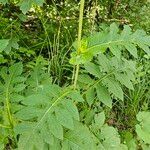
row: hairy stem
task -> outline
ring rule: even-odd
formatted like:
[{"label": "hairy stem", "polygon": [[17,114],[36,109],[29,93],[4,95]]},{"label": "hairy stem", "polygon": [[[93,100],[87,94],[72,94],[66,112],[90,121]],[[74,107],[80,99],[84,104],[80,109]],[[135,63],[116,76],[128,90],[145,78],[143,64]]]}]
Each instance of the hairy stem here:
[{"label": "hairy stem", "polygon": [[[85,0],[81,0],[80,3],[80,8],[79,19],[79,23],[78,38],[78,46],[77,53],[80,54],[81,43],[82,31],[83,20],[83,16],[84,6]],[[76,65],[75,75],[74,84],[74,89],[76,89],[77,82],[80,66],[78,65]]]}]

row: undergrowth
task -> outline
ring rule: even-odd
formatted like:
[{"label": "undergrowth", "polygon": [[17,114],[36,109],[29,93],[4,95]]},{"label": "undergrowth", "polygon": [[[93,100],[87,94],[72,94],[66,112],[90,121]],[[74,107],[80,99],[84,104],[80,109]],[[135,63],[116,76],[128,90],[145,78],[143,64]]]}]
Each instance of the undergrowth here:
[{"label": "undergrowth", "polygon": [[[11,37],[7,36],[0,40],[0,58],[1,62],[0,75],[0,150],[6,149],[27,150],[129,150],[134,150],[141,149],[146,150],[150,149],[150,133],[149,90],[149,63],[148,63],[150,52],[150,36],[143,30],[132,30],[129,25],[124,25],[122,29],[115,23],[110,24],[110,26],[105,26],[99,31],[93,31],[88,35],[83,36],[84,20],[84,11],[85,1],[81,0],[79,12],[79,24],[78,31],[77,39],[71,46],[71,37],[63,40],[68,42],[67,46],[62,45],[61,27],[64,25],[64,21],[58,23],[58,27],[53,37],[47,33],[49,33],[45,18],[42,18],[40,7],[44,1],[22,1],[18,4],[22,12],[26,14],[33,4],[37,10],[37,16],[44,31],[42,35],[43,41],[38,43],[34,48],[41,47],[39,52],[18,46],[23,42],[19,41],[19,36],[15,36],[13,28],[14,21],[11,25]],[[18,57],[18,52],[13,51],[18,50],[24,56]],[[38,38],[39,42],[42,39]],[[21,59],[26,58],[26,60]]]}]

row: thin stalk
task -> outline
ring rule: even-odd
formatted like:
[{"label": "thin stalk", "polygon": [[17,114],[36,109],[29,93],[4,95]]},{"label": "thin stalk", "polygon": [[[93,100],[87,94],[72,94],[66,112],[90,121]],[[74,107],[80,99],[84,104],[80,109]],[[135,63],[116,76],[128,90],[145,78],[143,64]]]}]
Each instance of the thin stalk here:
[{"label": "thin stalk", "polygon": [[12,129],[13,127],[13,121],[10,109],[9,98],[8,94],[8,90],[7,89],[6,96],[6,110],[8,117],[9,123],[11,127]]},{"label": "thin stalk", "polygon": [[[85,0],[81,0],[80,3],[80,8],[79,19],[79,23],[78,38],[78,46],[77,53],[80,54],[81,42],[82,32],[83,20],[83,16],[84,6]],[[74,89],[76,89],[77,82],[80,66],[78,65],[80,64],[76,65],[75,75],[74,84]]]},{"label": "thin stalk", "polygon": [[9,81],[7,85],[5,96],[5,109],[8,119],[10,127],[13,128],[14,126],[13,122],[13,118],[11,112],[9,98],[9,88],[11,81],[13,77],[13,74],[12,74],[9,79]]},{"label": "thin stalk", "polygon": [[79,72],[80,66],[78,65],[80,64],[76,65],[75,75],[74,84],[74,91],[76,89],[77,81]]}]

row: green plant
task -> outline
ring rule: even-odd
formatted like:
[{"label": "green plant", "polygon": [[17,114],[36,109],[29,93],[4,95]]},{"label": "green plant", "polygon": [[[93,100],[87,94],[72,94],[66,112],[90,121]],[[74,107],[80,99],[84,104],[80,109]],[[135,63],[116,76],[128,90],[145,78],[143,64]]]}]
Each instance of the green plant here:
[{"label": "green plant", "polygon": [[[137,123],[132,125],[132,130],[125,130],[125,134],[121,135],[122,131],[114,117],[111,121],[109,114],[115,111],[119,104],[129,104],[124,96],[128,91],[132,93],[136,86],[132,83],[139,82],[135,77],[136,71],[136,64],[139,52],[150,54],[150,37],[142,30],[132,31],[129,25],[125,25],[122,30],[114,23],[100,32],[93,33],[89,36],[82,36],[82,31],[84,11],[84,0],[81,0],[80,9],[78,37],[77,41],[73,43],[73,49],[69,65],[75,68],[72,75],[73,83],[70,83],[70,78],[62,84],[59,83],[60,78],[54,78],[59,81],[57,83],[49,73],[52,69],[49,63],[53,62],[53,58],[44,59],[41,54],[35,59],[27,63],[14,63],[0,68],[0,149],[37,150],[46,150],[50,149],[55,150],[104,150],[123,150],[140,148],[149,149],[149,124],[149,112],[138,112],[141,99],[132,101],[135,108],[134,113],[137,114]],[[13,48],[18,49],[18,41],[14,36],[9,39],[0,39],[0,51],[2,56],[8,52]],[[45,25],[45,19],[39,17],[44,29],[44,38],[48,41],[41,45],[49,48],[51,42],[47,27]],[[56,44],[51,52],[52,57],[56,54],[56,64],[62,56],[58,51],[60,34],[59,29]],[[33,4],[39,4],[35,1],[20,1],[21,9],[25,14]],[[39,8],[33,7],[38,10],[39,15],[41,10]],[[41,0],[40,5],[44,2]],[[33,56],[36,53],[32,52]],[[29,53],[26,49],[25,52]]]},{"label": "green plant", "polygon": [[137,119],[139,123],[137,124],[136,125],[136,132],[140,141],[141,145],[143,149],[144,150],[146,150],[150,148],[150,140],[149,142],[150,136],[150,127],[149,129],[150,124],[150,120],[149,118],[150,112],[146,112],[142,111],[144,112],[139,112],[137,115]]}]

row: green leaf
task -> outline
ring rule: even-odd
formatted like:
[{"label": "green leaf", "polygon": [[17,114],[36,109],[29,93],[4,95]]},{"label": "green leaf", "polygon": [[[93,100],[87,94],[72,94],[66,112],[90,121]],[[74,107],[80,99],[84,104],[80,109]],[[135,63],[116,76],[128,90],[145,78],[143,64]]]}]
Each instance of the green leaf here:
[{"label": "green leaf", "polygon": [[149,150],[150,149],[150,145],[149,145],[142,143],[141,146],[143,150]]},{"label": "green leaf", "polygon": [[13,65],[9,67],[9,71],[11,75],[12,73],[13,76],[17,76],[21,75],[23,71],[23,67],[22,63],[17,63],[13,64]]},{"label": "green leaf", "polygon": [[74,91],[72,92],[68,95],[73,101],[78,102],[84,102],[84,100],[82,96],[79,91]]},{"label": "green leaf", "polygon": [[98,99],[107,106],[111,108],[112,108],[112,100],[108,91],[107,88],[99,84],[96,86],[97,95]]},{"label": "green leaf", "polygon": [[93,82],[92,78],[88,75],[86,74],[80,74],[78,77],[78,81],[85,84],[92,84]]},{"label": "green leaf", "polygon": [[74,119],[79,121],[79,113],[77,108],[75,104],[70,100],[70,102],[68,99],[63,102],[65,103],[62,103],[64,107],[68,110],[69,113]]},{"label": "green leaf", "polygon": [[137,49],[135,45],[127,43],[126,45],[125,43],[125,47],[129,52],[131,54],[136,58],[138,57],[137,53]]},{"label": "green leaf", "polygon": [[[15,132],[16,136],[18,134],[20,134],[20,138],[18,144],[18,149],[26,150],[29,149],[34,149],[34,147],[38,150],[44,146],[44,143],[40,135],[40,132],[37,130],[35,130],[34,135],[32,131],[33,131],[36,125],[35,123],[22,123],[18,125],[15,128]],[[26,144],[26,140],[28,140],[28,144]],[[31,136],[32,134],[32,140],[30,140]]]},{"label": "green leaf", "polygon": [[3,150],[4,148],[4,144],[0,143],[0,149]]},{"label": "green leaf", "polygon": [[22,123],[18,124],[14,127],[14,131],[16,135],[21,134],[28,133],[28,131],[29,131],[33,128],[35,127],[33,126],[37,125],[33,122],[31,123],[27,122],[29,123]]},{"label": "green leaf", "polygon": [[127,150],[127,147],[125,145],[121,144],[120,137],[116,129],[112,127],[110,127],[106,125],[102,127],[101,131],[101,135],[100,135],[103,141],[102,143],[105,149],[108,150]]},{"label": "green leaf", "polygon": [[71,148],[69,144],[69,142],[70,141],[67,140],[63,141],[62,145],[62,149],[60,150],[70,150]]},{"label": "green leaf", "polygon": [[[118,58],[120,59],[121,57],[121,51],[125,49],[124,48],[128,50],[132,56],[133,55],[136,59],[138,57],[137,54],[137,45],[142,48],[145,52],[149,54],[150,52],[149,48],[150,44],[150,37],[145,34],[145,32],[138,30],[133,33],[132,32],[130,27],[126,25],[123,30],[123,31],[119,33],[119,29],[115,23],[114,23],[110,25],[110,28],[104,31],[96,33],[87,38],[87,42],[88,44],[86,49],[86,53],[77,55],[77,54],[74,53],[74,61],[79,64],[81,63],[85,64],[84,63],[91,61],[91,60],[95,55],[104,53],[106,50],[107,49],[109,48],[112,53]],[[76,50],[76,47],[75,48]]]},{"label": "green leaf", "polygon": [[42,6],[44,2],[44,0],[34,0],[34,3],[39,6]]},{"label": "green leaf", "polygon": [[51,133],[49,129],[47,124],[43,124],[43,127],[41,129],[41,135],[45,143],[47,143],[51,145],[55,144],[54,143],[54,137]]},{"label": "green leaf", "polygon": [[25,14],[26,14],[31,7],[32,5],[32,0],[25,0],[27,1],[22,0],[24,1],[20,2],[19,6],[20,4],[20,8],[24,15]]},{"label": "green leaf", "polygon": [[42,6],[44,2],[44,0],[27,0],[25,1],[23,0],[19,3],[20,7],[20,8],[24,14],[25,14],[29,11],[33,4],[35,4],[39,6]]},{"label": "green leaf", "polygon": [[75,65],[79,64],[83,64],[90,61],[91,60],[92,60],[93,55],[89,52],[87,52],[79,54],[76,52],[72,52],[71,54],[71,58],[69,62],[71,62],[69,63]]},{"label": "green leaf", "polygon": [[[48,145],[47,149],[54,150],[60,150],[62,147],[60,140],[56,139],[54,139],[54,144],[52,145]],[[44,148],[44,150],[45,150],[45,149]]]},{"label": "green leaf", "polygon": [[93,103],[95,98],[95,95],[94,88],[90,88],[92,89],[87,90],[86,95],[86,100],[90,107]]},{"label": "green leaf", "polygon": [[17,112],[15,116],[19,119],[25,120],[29,120],[35,118],[37,118],[39,115],[40,114],[44,111],[43,110],[38,108],[35,109],[35,107],[26,107],[22,108],[19,112]]},{"label": "green leaf", "polygon": [[78,148],[74,150],[80,149],[78,150],[94,150],[96,148],[90,132],[88,128],[82,124],[77,122],[75,122],[74,126],[75,124],[75,126],[74,130],[72,130],[68,131],[65,135],[65,137],[69,142],[73,143],[73,147],[77,146],[76,147]]},{"label": "green leaf", "polygon": [[112,44],[110,47],[109,47],[111,52],[119,59],[121,58],[121,51],[122,47],[118,48],[120,47]]},{"label": "green leaf", "polygon": [[19,92],[25,89],[26,85],[24,84],[19,84],[15,86],[13,90],[15,92]]},{"label": "green leaf", "polygon": [[71,116],[69,111],[66,109],[62,107],[58,107],[58,105],[55,109],[55,111],[56,117],[59,123],[65,127],[72,130],[74,129],[74,125],[72,116]]},{"label": "green leaf", "polygon": [[109,72],[111,69],[111,67],[109,59],[103,54],[99,54],[98,57],[98,62],[100,66],[100,68],[102,68],[104,72]]},{"label": "green leaf", "polygon": [[129,25],[125,25],[123,31],[121,33],[121,38],[122,40],[126,40],[126,41],[131,38],[132,37],[130,37],[132,33],[131,29]]},{"label": "green leaf", "polygon": [[1,52],[6,48],[9,43],[9,40],[7,39],[1,39],[0,42],[0,52]]},{"label": "green leaf", "polygon": [[131,133],[126,131],[125,134],[125,141],[127,145],[129,150],[137,150],[137,146],[136,141]]},{"label": "green leaf", "polygon": [[33,95],[28,95],[30,96],[26,97],[24,101],[22,101],[23,104],[32,106],[41,105],[47,103],[48,103],[49,99],[46,95],[40,94],[31,94]]},{"label": "green leaf", "polygon": [[57,120],[55,115],[51,114],[52,115],[48,115],[47,119],[49,131],[57,138],[63,140],[63,129],[59,122]]},{"label": "green leaf", "polygon": [[134,88],[132,82],[129,80],[131,80],[129,76],[123,73],[121,73],[117,72],[116,74],[115,72],[115,76],[116,80],[117,80],[122,84],[126,86],[128,88],[132,90],[134,90]]},{"label": "green leaf", "polygon": [[15,37],[14,37],[10,39],[8,44],[5,48],[4,50],[7,54],[13,49],[11,48],[18,49],[19,47],[18,42],[19,40]]},{"label": "green leaf", "polygon": [[139,122],[140,123],[136,125],[136,132],[139,138],[145,142],[145,144],[150,144],[150,139],[149,141],[150,137],[150,112],[146,112],[142,111],[144,112],[139,112],[136,117],[137,117],[137,119]]},{"label": "green leaf", "polygon": [[[46,139],[47,141],[46,137],[41,137],[47,133],[42,133],[45,132],[51,132],[46,136],[54,135],[55,139],[59,139],[63,140],[63,129],[62,125],[66,127],[66,128],[70,128],[72,129],[74,125],[73,122],[73,117],[68,110],[63,107],[62,108],[62,103],[65,99],[65,97],[71,92],[69,91],[61,92],[61,93],[57,92],[62,88],[61,87],[57,88],[55,88],[57,86],[50,84],[50,89],[54,87],[55,90],[59,90],[58,91],[54,93],[58,93],[58,95],[53,95],[52,97],[51,93],[47,93],[48,91],[36,91],[37,94],[31,95],[22,101],[22,102],[26,103],[23,109],[19,110],[16,114],[16,118],[20,118],[18,119],[26,124],[31,123],[35,124],[32,128],[27,131],[27,133],[24,133],[19,140],[20,144],[22,139],[24,140],[20,149],[26,149],[35,147],[36,143],[34,139],[30,146],[34,145],[31,147],[25,146],[29,144],[30,144],[30,140],[33,138],[36,138],[36,136],[40,136],[43,144]],[[49,90],[49,89],[46,85],[46,89],[47,89]],[[43,97],[39,94],[43,94]],[[42,102],[41,98],[42,99],[44,99]],[[45,89],[45,87],[42,88]],[[31,98],[36,98],[34,99]],[[33,100],[34,102],[31,101]]]},{"label": "green leaf", "polygon": [[38,132],[36,132],[32,135],[32,139],[27,142],[29,143],[25,145],[26,140],[25,142],[25,140],[29,137],[29,134],[31,133],[25,134],[24,135],[20,137],[20,140],[18,144],[18,149],[25,150],[30,150],[28,149],[33,150],[35,147],[36,150],[40,150],[43,149],[44,145],[44,143],[41,137],[42,136],[39,136]]},{"label": "green leaf", "polygon": [[0,0],[0,3],[4,4],[8,3],[8,0]]},{"label": "green leaf", "polygon": [[101,76],[101,72],[99,66],[94,64],[95,63],[88,62],[90,63],[86,63],[84,66],[85,68],[88,72],[96,77],[100,78]]},{"label": "green leaf", "polygon": [[138,135],[146,144],[150,144],[150,140],[149,142],[150,137],[150,133],[148,133],[142,129],[143,128],[139,125],[136,125],[136,131]]},{"label": "green leaf", "polygon": [[112,93],[118,98],[122,100],[123,100],[123,93],[122,89],[120,85],[115,79],[111,78],[107,78],[103,80],[103,83],[107,86],[109,91]]},{"label": "green leaf", "polygon": [[103,112],[96,114],[94,118],[95,122],[94,126],[95,125],[98,129],[102,129],[100,128],[104,125],[105,121],[105,113]]}]

